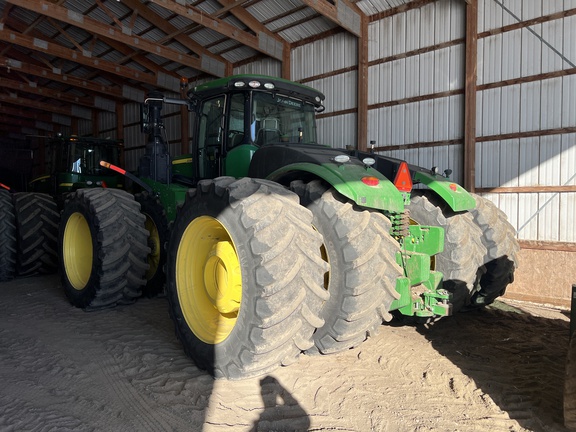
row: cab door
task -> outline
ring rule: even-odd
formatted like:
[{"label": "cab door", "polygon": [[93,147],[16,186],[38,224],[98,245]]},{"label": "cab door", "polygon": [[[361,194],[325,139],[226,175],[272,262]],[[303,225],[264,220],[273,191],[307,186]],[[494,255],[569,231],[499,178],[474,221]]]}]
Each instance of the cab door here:
[{"label": "cab door", "polygon": [[197,144],[198,164],[199,179],[211,179],[222,175],[222,167],[223,147],[225,139],[225,109],[226,95],[222,95],[203,101],[199,111]]}]

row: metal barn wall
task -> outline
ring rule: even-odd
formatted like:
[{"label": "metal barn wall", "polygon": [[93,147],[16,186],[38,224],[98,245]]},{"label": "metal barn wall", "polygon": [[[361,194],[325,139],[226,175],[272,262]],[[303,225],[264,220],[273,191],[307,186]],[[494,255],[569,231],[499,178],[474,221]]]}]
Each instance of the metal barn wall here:
[{"label": "metal barn wall", "polygon": [[464,69],[465,1],[438,1],[369,23],[369,113],[368,138],[376,141],[376,146],[390,148],[379,153],[407,160],[411,163],[427,167],[437,166],[441,171],[448,168],[453,170],[452,178],[461,184],[463,164],[462,143],[464,119]]},{"label": "metal barn wall", "polygon": [[[576,133],[576,106],[574,98],[576,87],[576,30],[575,1],[506,1],[484,0],[479,3],[478,84],[479,88],[477,104],[476,186],[482,194],[493,201],[506,212],[518,232],[519,239],[533,241],[576,242],[576,235],[573,224],[576,213]],[[532,26],[530,20],[538,20]]]},{"label": "metal barn wall", "polygon": [[356,147],[357,115],[349,112],[357,107],[357,62],[358,54],[357,39],[348,33],[339,33],[332,36],[304,45],[296,47],[291,51],[291,74],[292,80],[311,86],[324,93],[326,97],[325,104],[326,110],[318,116],[318,141],[338,148],[344,148],[348,146]]}]

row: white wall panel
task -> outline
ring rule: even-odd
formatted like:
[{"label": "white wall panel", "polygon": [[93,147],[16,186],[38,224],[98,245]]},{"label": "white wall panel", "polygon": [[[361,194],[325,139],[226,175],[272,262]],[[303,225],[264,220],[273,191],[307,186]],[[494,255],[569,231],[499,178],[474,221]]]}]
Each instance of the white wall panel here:
[{"label": "white wall panel", "polygon": [[576,220],[576,193],[566,193],[560,195],[560,241],[567,242],[576,242],[576,232],[573,221]]},{"label": "white wall panel", "polygon": [[[521,44],[522,61],[521,74],[524,76],[536,75],[542,72],[542,42],[533,34],[525,28],[521,29],[522,35],[522,46]],[[531,29],[540,35],[542,26],[538,24],[531,27]]]},{"label": "white wall panel", "polygon": [[281,62],[275,59],[267,58],[266,59],[260,60],[238,67],[234,68],[233,74],[260,74],[264,75],[280,77],[282,73],[281,66],[282,68]]},{"label": "white wall panel", "polygon": [[506,187],[518,187],[519,161],[519,153],[520,139],[512,139],[510,140],[504,140],[500,142],[499,165],[499,186]]},{"label": "white wall panel", "polygon": [[501,87],[501,99],[500,103],[501,109],[501,117],[500,132],[504,134],[516,133],[520,131],[520,115],[521,111],[520,98],[521,98],[520,85]]},{"label": "white wall panel", "polygon": [[540,141],[538,137],[530,137],[532,138],[522,139],[520,144],[519,169],[518,182],[519,186],[532,186],[537,185],[539,180],[538,169],[540,149]]},{"label": "white wall panel", "polygon": [[576,126],[576,97],[573,96],[576,95],[576,75],[569,76],[562,77],[563,86],[562,93],[562,107],[561,111],[562,127],[567,127]]},{"label": "white wall panel", "polygon": [[561,146],[560,169],[561,174],[560,183],[562,185],[576,185],[576,134],[561,135]]},{"label": "white wall panel", "polygon": [[535,131],[540,129],[541,109],[541,82],[528,82],[530,83],[521,84],[521,104],[520,127],[520,132],[531,131]]}]

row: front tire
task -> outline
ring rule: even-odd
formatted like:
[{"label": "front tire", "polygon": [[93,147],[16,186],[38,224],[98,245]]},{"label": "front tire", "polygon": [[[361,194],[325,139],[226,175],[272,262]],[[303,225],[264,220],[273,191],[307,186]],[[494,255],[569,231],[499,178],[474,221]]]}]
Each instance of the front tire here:
[{"label": "front tire", "polygon": [[0,282],[10,280],[14,278],[16,267],[16,223],[15,212],[11,194],[6,189],[0,189],[0,277]]},{"label": "front tire", "polygon": [[239,379],[263,374],[296,360],[300,353],[313,345],[312,334],[323,322],[318,315],[323,302],[329,297],[322,287],[323,275],[328,269],[320,255],[321,237],[311,226],[312,215],[299,205],[297,196],[274,182],[245,178],[237,180],[228,176],[199,182],[198,189],[190,189],[172,227],[167,264],[167,294],[176,331],[185,351],[201,369],[205,369],[218,378]]},{"label": "front tire", "polygon": [[145,283],[144,275],[147,269],[146,258],[149,251],[146,242],[148,233],[144,228],[145,217],[140,213],[140,207],[131,194],[121,190],[96,188],[77,190],[66,202],[61,221],[59,235],[59,249],[61,277],[66,296],[74,306],[88,310],[93,310],[134,302],[141,294],[142,287]]},{"label": "front tire", "polygon": [[392,317],[388,311],[394,299],[398,297],[395,287],[397,278],[402,276],[402,270],[395,260],[395,253],[400,250],[399,244],[390,236],[391,223],[388,218],[379,212],[360,208],[354,205],[320,180],[316,180],[306,184],[300,181],[292,182],[291,187],[300,197],[302,205],[308,208],[313,214],[313,225],[323,237],[323,247],[324,257],[330,264],[331,270],[325,282],[325,288],[330,294],[330,298],[323,307],[321,317],[326,323],[314,333],[315,348],[308,352],[333,353],[356,347],[376,332],[383,321],[389,321]]}]

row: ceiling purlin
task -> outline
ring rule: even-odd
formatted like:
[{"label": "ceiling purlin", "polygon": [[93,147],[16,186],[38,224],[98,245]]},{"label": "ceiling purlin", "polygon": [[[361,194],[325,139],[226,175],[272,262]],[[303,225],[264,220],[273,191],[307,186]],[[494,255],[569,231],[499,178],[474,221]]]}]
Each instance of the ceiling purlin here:
[{"label": "ceiling purlin", "polygon": [[[282,44],[285,52],[290,50],[290,46],[287,41],[277,34],[271,31],[244,8],[238,8],[239,5],[248,1],[246,0],[235,1],[233,0],[218,0],[218,2],[226,7],[229,7],[230,12],[238,19],[249,28],[256,32],[259,35],[265,34]],[[215,14],[215,15],[219,14],[222,9]]]},{"label": "ceiling purlin", "polygon": [[91,108],[94,107],[95,103],[94,97],[83,96],[83,97],[66,95],[66,92],[53,90],[41,87],[29,82],[26,84],[6,79],[2,79],[2,85],[5,87],[14,90],[32,94],[44,98],[49,98],[64,102],[86,106]]},{"label": "ceiling purlin", "polygon": [[150,0],[151,3],[155,3],[162,7],[220,34],[237,41],[255,50],[282,61],[283,59],[283,46],[276,37],[273,39],[279,47],[269,43],[270,36],[267,34],[264,35],[260,34],[254,35],[235,26],[221,19],[212,17],[201,10],[193,6],[184,6],[173,0]]},{"label": "ceiling purlin", "polygon": [[221,17],[233,9],[237,8],[251,0],[239,0],[221,1],[219,0],[220,3],[224,5],[224,6],[211,16],[217,17]]},{"label": "ceiling purlin", "polygon": [[[178,29],[167,20],[164,19],[142,3],[140,0],[123,0],[126,6],[138,11],[139,15],[157,28],[168,35],[157,42],[163,44],[173,39],[177,41],[190,50],[200,56],[200,61],[202,61],[202,57],[210,58],[223,65],[225,75],[229,74],[231,67],[230,63],[223,57],[213,54],[203,46],[184,34],[187,28]],[[207,72],[211,72],[200,68],[195,68]],[[218,77],[220,74],[213,73]]]},{"label": "ceiling purlin", "polygon": [[78,26],[87,31],[107,37],[112,37],[120,42],[137,49],[141,49],[154,54],[189,66],[198,69],[205,70],[201,61],[189,55],[155,43],[144,38],[134,35],[127,35],[115,28],[93,19],[80,14],[72,14],[70,10],[43,1],[29,0],[6,0],[16,5],[51,17],[70,24]]},{"label": "ceiling purlin", "polygon": [[57,29],[59,33],[63,36],[71,43],[81,52],[86,51],[83,46],[80,45],[75,39],[68,35],[68,34],[56,21],[49,17],[47,19],[53,27]]},{"label": "ceiling purlin", "polygon": [[[366,15],[354,4],[347,0],[336,0],[334,5],[326,0],[300,0],[306,5],[322,15],[326,18],[344,28],[357,37],[361,37],[361,25],[360,20]],[[358,20],[354,19],[354,14],[358,15]]]},{"label": "ceiling purlin", "polygon": [[0,40],[27,48],[34,51],[45,53],[90,67],[100,69],[125,78],[131,79],[152,85],[157,85],[157,77],[152,74],[141,72],[131,68],[116,64],[116,63],[96,58],[97,59],[82,55],[78,55],[78,52],[54,43],[27,36],[5,28],[0,30]]}]

